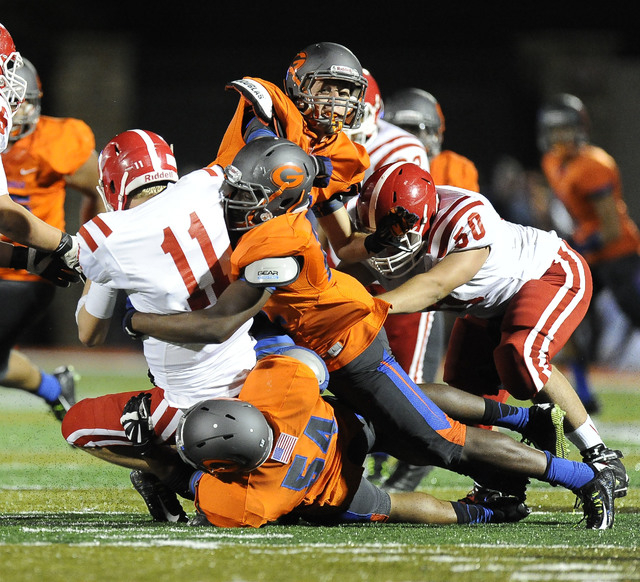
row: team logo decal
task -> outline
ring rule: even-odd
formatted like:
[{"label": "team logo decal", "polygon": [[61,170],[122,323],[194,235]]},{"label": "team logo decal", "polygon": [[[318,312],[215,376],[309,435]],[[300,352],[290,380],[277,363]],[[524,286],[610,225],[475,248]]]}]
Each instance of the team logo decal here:
[{"label": "team logo decal", "polygon": [[299,186],[306,179],[306,174],[301,167],[292,163],[288,163],[274,169],[271,175],[271,181],[279,187],[279,192],[281,192],[288,188],[293,188]]}]

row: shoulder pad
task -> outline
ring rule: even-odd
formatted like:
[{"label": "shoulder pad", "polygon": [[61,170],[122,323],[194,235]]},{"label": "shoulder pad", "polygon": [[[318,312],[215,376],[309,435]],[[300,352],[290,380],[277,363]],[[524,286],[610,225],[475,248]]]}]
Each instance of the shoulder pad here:
[{"label": "shoulder pad", "polygon": [[320,394],[327,388],[329,381],[329,373],[325,363],[317,353],[307,348],[299,346],[294,346],[292,347],[286,348],[279,352],[281,355],[295,358],[307,366],[312,370],[318,381]]},{"label": "shoulder pad", "polygon": [[226,87],[228,89],[234,89],[240,93],[246,100],[250,102],[257,117],[266,124],[272,123],[273,115],[273,104],[271,96],[264,86],[254,80],[248,79],[241,79],[230,82]]},{"label": "shoulder pad", "polygon": [[299,274],[300,270],[299,264],[294,257],[279,257],[275,258],[264,258],[247,265],[244,270],[244,277],[248,284],[258,287],[278,287],[287,285],[296,280]]}]

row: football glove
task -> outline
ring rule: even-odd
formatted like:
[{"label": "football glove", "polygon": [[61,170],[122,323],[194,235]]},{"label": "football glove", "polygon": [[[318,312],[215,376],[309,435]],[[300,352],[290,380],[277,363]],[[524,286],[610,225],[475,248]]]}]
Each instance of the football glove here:
[{"label": "football glove", "polygon": [[400,206],[396,206],[389,211],[379,222],[377,226],[376,231],[365,238],[364,243],[366,249],[369,253],[376,254],[388,247],[394,247],[403,250],[407,250],[401,244],[401,237],[411,230],[420,218],[415,214]]},{"label": "football glove", "polygon": [[68,267],[81,273],[81,269],[79,265],[78,254],[79,256],[79,246],[76,237],[72,236],[65,232],[62,235],[61,240],[56,250],[52,253],[54,257],[59,257]]},{"label": "football glove", "polygon": [[31,248],[15,246],[10,261],[10,267],[16,269],[24,269],[31,273],[39,276],[61,287],[69,287],[71,283],[76,283],[80,281],[81,277],[79,272],[68,267],[66,263],[60,258],[49,252],[41,251]]},{"label": "football glove", "polygon": [[127,438],[131,441],[138,452],[144,455],[152,446],[152,440],[154,436],[153,423],[151,416],[151,393],[140,393],[130,398],[123,409],[123,413],[120,420]]},{"label": "football glove", "polygon": [[316,176],[313,183],[313,186],[319,188],[326,188],[330,183],[333,167],[329,157],[322,156],[311,156],[315,164]]}]

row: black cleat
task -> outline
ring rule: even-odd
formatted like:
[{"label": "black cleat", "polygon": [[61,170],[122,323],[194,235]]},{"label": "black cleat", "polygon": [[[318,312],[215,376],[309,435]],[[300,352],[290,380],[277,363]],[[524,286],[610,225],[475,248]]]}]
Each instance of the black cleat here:
[{"label": "black cleat", "polygon": [[193,515],[195,516],[188,520],[188,525],[193,527],[212,526],[212,525],[208,520],[204,514],[198,511]]},{"label": "black cleat", "polygon": [[621,460],[623,457],[622,451],[609,449],[602,444],[600,444],[583,451],[582,456],[585,463],[605,465],[613,471],[615,479],[614,492],[614,498],[620,498],[627,495],[629,482],[629,478],[625,468]]},{"label": "black cleat", "polygon": [[154,521],[159,522],[188,522],[188,518],[179,501],[176,494],[165,486],[155,475],[138,470],[133,470],[130,475],[131,482],[136,490],[143,498]]},{"label": "black cleat", "polygon": [[602,530],[612,528],[614,523],[614,492],[615,478],[614,471],[608,467],[601,468],[590,464],[596,473],[594,478],[581,488],[575,491],[578,499],[582,504],[587,529],[597,529]]},{"label": "black cleat", "polygon": [[497,490],[484,487],[476,483],[471,491],[463,498],[458,500],[460,503],[481,505],[492,510],[496,515],[494,522],[516,522],[528,516],[531,512],[530,508],[525,504],[526,490],[520,495],[510,495]]},{"label": "black cleat", "polygon": [[61,392],[56,400],[48,403],[53,413],[57,420],[62,421],[68,410],[76,403],[75,388],[75,384],[80,378],[72,366],[62,366],[55,369],[52,374],[59,382],[61,386]]},{"label": "black cleat", "polygon": [[522,441],[535,447],[540,450],[549,451],[557,457],[563,458],[567,458],[568,447],[569,445],[564,433],[563,421],[566,414],[562,409],[553,404],[548,403],[546,404],[534,405],[529,408],[529,421],[522,431]]},{"label": "black cleat", "polygon": [[422,480],[431,470],[432,466],[419,466],[406,463],[402,461],[398,461],[391,475],[382,483],[381,488],[386,491],[391,492],[410,492],[415,490],[420,484]]}]

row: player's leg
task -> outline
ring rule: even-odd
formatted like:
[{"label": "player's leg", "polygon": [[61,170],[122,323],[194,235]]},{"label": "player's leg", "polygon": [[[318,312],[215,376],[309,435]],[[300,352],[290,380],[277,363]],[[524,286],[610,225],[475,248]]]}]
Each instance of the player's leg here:
[{"label": "player's leg", "polygon": [[14,348],[22,333],[41,319],[53,299],[55,289],[52,285],[42,282],[10,281],[0,279],[0,300],[5,307],[0,312],[0,386],[18,389],[34,394],[48,403],[57,419],[62,420],[66,412],[75,402],[75,384],[77,377],[72,367],[59,367],[51,373],[44,372],[25,355]]}]

